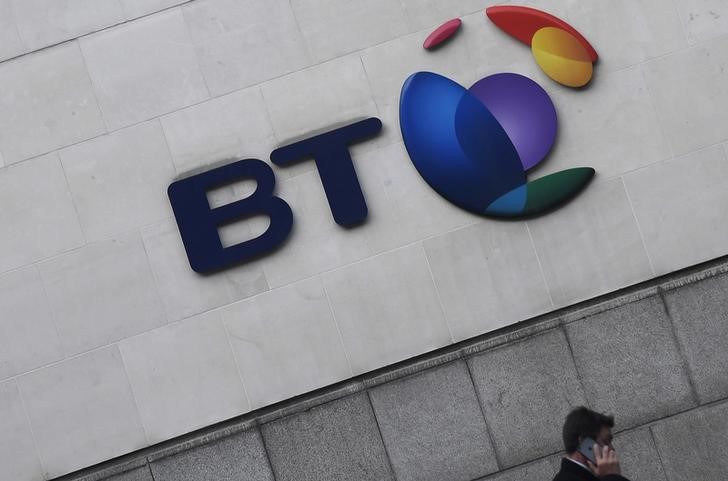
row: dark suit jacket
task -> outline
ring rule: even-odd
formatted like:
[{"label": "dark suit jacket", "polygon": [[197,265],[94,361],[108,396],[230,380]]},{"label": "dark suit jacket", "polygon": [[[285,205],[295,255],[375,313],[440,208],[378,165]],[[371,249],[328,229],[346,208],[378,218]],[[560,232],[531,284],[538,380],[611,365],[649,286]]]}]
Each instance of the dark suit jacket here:
[{"label": "dark suit jacket", "polygon": [[608,475],[601,478],[597,478],[588,470],[565,458],[562,459],[560,471],[556,475],[552,481],[630,481],[626,478],[618,475]]}]

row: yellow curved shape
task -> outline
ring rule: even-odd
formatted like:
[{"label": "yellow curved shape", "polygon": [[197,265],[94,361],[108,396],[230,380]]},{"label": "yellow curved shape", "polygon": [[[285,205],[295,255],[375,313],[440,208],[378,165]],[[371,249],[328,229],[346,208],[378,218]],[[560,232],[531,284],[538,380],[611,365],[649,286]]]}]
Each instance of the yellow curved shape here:
[{"label": "yellow curved shape", "polygon": [[592,79],[593,67],[590,56],[584,46],[571,34],[561,29],[552,27],[546,27],[537,31],[534,35],[531,42],[532,52],[537,63],[550,78],[557,82],[570,87],[580,87],[585,85]]}]

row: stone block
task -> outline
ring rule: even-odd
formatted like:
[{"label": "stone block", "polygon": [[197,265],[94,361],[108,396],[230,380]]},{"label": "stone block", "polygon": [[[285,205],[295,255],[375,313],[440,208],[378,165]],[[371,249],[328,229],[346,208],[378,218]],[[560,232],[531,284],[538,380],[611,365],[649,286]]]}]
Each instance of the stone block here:
[{"label": "stone block", "polygon": [[57,149],[98,135],[106,131],[78,43],[72,42],[37,52],[0,64],[0,82],[4,93],[0,98],[0,147],[7,165]]},{"label": "stone block", "polygon": [[364,4],[360,2],[342,2],[335,0],[292,0],[291,5],[312,59],[317,62],[327,60],[398,37],[409,32],[410,28],[402,3],[385,0],[371,0]]},{"label": "stone block", "polygon": [[17,29],[13,12],[11,0],[0,1],[0,61],[22,54],[26,49]]},{"label": "stone block", "polygon": [[119,345],[149,443],[156,443],[243,414],[250,409],[219,312],[211,312],[175,323],[121,341]]},{"label": "stone block", "polygon": [[466,339],[543,313],[552,309],[550,297],[539,267],[539,262],[525,222],[502,223],[498,225],[490,221],[485,221],[424,241],[425,249],[446,317],[455,341]]},{"label": "stone block", "polygon": [[458,17],[476,12],[481,14],[485,6],[483,1],[477,0],[440,0],[424,4],[419,0],[402,0],[408,18],[414,29],[433,29],[448,19]]},{"label": "stone block", "polygon": [[497,463],[484,419],[466,366],[461,360],[376,387],[370,391],[371,401],[397,481],[468,481],[498,470]]},{"label": "stone block", "polygon": [[268,290],[268,285],[261,265],[257,262],[250,262],[207,276],[201,276],[191,269],[176,223],[172,218],[141,229],[146,250],[160,296],[169,320],[174,321],[207,311]]},{"label": "stone block", "polygon": [[209,97],[181,11],[176,8],[93,34],[79,40],[106,124],[110,130],[116,130],[199,102]]},{"label": "stone block", "polygon": [[728,33],[728,4],[720,0],[682,0],[674,4],[680,14],[685,27],[687,38],[690,43],[695,43],[718,37]]},{"label": "stone block", "polygon": [[[643,0],[639,2],[628,0],[618,0],[607,3],[603,2],[561,2],[569,5],[568,21],[587,38],[596,49],[599,55],[599,63],[594,74],[598,77],[605,71],[615,71],[683,48],[687,45],[680,17],[674,4],[667,5],[661,0]],[[629,119],[627,114],[624,119]]]},{"label": "stone block", "polygon": [[477,481],[544,481],[552,479],[560,468],[561,460],[561,456],[550,456],[533,462],[515,467],[480,479]]},{"label": "stone block", "polygon": [[5,226],[0,237],[0,273],[82,246],[85,241],[67,184],[61,164],[56,154],[49,154],[15,165],[11,165],[0,170],[0,225]]},{"label": "stone block", "polygon": [[699,409],[671,418],[663,420],[651,427],[656,444],[668,481],[715,480],[724,479],[728,470],[728,415],[728,404],[722,404]]},{"label": "stone block", "polygon": [[57,477],[145,447],[147,443],[117,345],[111,346],[89,352],[28,374],[17,379],[26,406],[41,462],[47,479]]},{"label": "stone block", "polygon": [[262,84],[262,90],[276,137],[282,144],[321,129],[329,129],[341,123],[350,123],[363,117],[378,116],[377,108],[374,102],[363,66],[358,55],[349,55],[274,79]]},{"label": "stone block", "polygon": [[[182,175],[200,168],[225,161],[252,158],[267,160],[276,143],[272,127],[268,120],[264,102],[259,88],[255,87],[235,92],[170,114],[161,119],[162,124],[177,171]],[[280,172],[285,175],[286,170]]]},{"label": "stone block", "polygon": [[0,479],[16,481],[39,481],[46,479],[38,458],[31,429],[28,421],[20,394],[15,379],[0,383],[0,434]]},{"label": "stone block", "polygon": [[680,51],[649,61],[643,67],[645,76],[659,120],[675,155],[682,155],[693,151],[728,139],[728,110],[724,108],[728,99],[728,90],[724,88],[728,80],[728,37],[723,36]]},{"label": "stone block", "polygon": [[695,404],[687,375],[671,330],[670,322],[659,297],[650,297],[570,323],[566,327],[577,368],[591,408],[597,411],[614,415],[617,430],[634,426],[678,412]]},{"label": "stone block", "polygon": [[150,465],[155,481],[274,481],[274,480],[259,431],[255,429],[241,432],[231,436],[164,458],[153,461]]},{"label": "stone block", "polygon": [[175,170],[167,147],[162,129],[157,121],[144,123],[78,144],[61,151],[60,156],[68,182],[86,239],[90,242],[107,239],[113,236],[172,216],[172,211],[166,193],[166,188],[175,176]]},{"label": "stone block", "polygon": [[39,267],[63,347],[67,355],[77,354],[161,326],[167,322],[155,288],[153,276],[139,234],[131,234],[126,236],[89,245],[43,263]]},{"label": "stone block", "polygon": [[287,399],[337,382],[351,377],[351,371],[320,278],[316,277],[283,287],[225,307],[221,311],[229,336],[231,345],[253,409]]},{"label": "stone block", "polygon": [[172,7],[179,4],[186,3],[187,0],[119,0],[120,3],[127,18],[131,19],[139,17],[168,8]]},{"label": "stone block", "polygon": [[360,393],[319,406],[302,413],[296,414],[262,426],[262,432],[275,476],[278,481],[379,481],[394,480],[372,409],[366,393]]},{"label": "stone block", "polygon": [[110,477],[103,480],[104,481],[155,481],[148,466],[143,467],[134,469]]},{"label": "stone block", "polygon": [[564,418],[572,408],[586,403],[582,392],[564,333],[560,330],[551,330],[543,334],[485,352],[469,359],[472,375],[502,468],[512,466],[559,451],[562,447],[561,431]]},{"label": "stone block", "polygon": [[215,96],[253,85],[309,66],[309,55],[298,27],[288,0],[248,0],[244,2],[233,0],[212,0],[201,2],[190,2],[182,7],[202,70],[211,93]]},{"label": "stone block", "polygon": [[[617,176],[671,157],[669,144],[661,128],[640,66],[631,67],[614,72],[602,71],[602,58],[587,89],[556,89],[549,92],[557,109],[559,126],[558,139],[552,153],[539,169],[539,175],[551,173],[578,166],[589,166],[597,171],[596,181]],[[589,38],[589,31],[583,33]]]},{"label": "stone block", "polygon": [[728,290],[728,274],[687,285],[665,293],[664,298],[672,319],[682,351],[689,366],[690,374],[701,402],[706,403],[728,397],[728,377],[725,372],[728,361],[728,301],[726,294]]},{"label": "stone block", "polygon": [[0,380],[13,376],[61,359],[64,355],[39,273],[35,265],[15,271],[0,277],[0,350]]},{"label": "stone block", "polygon": [[555,307],[565,306],[651,278],[653,274],[624,186],[620,178],[592,182],[574,201],[547,215],[528,221],[529,227]]},{"label": "stone block", "polygon": [[325,274],[323,280],[354,374],[359,374],[400,361],[451,344],[452,340],[439,303],[422,244],[413,244]]},{"label": "stone block", "polygon": [[121,6],[117,0],[22,0],[13,2],[13,8],[18,30],[28,49],[33,50],[78,37],[123,21],[124,17]]},{"label": "stone block", "polygon": [[624,180],[646,247],[657,275],[664,274],[728,254],[728,246],[725,241],[728,237],[728,224],[723,222],[728,196],[723,180],[728,176],[728,163],[723,146],[718,145],[681,157],[658,163],[625,175]]},{"label": "stone block", "polygon": [[616,436],[614,440],[613,445],[618,455],[622,474],[626,477],[631,480],[667,481],[660,459],[651,434],[649,428],[641,428],[636,430],[621,433]]}]

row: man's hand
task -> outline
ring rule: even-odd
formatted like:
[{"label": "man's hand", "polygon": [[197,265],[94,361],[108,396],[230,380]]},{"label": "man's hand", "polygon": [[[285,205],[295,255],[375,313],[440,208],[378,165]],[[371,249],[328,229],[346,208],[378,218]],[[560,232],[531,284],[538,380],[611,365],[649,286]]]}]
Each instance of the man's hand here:
[{"label": "man's hand", "polygon": [[588,466],[597,477],[600,478],[609,475],[621,475],[621,471],[618,459],[615,451],[608,446],[601,446],[597,444],[592,447],[596,460],[596,465],[587,460]]}]

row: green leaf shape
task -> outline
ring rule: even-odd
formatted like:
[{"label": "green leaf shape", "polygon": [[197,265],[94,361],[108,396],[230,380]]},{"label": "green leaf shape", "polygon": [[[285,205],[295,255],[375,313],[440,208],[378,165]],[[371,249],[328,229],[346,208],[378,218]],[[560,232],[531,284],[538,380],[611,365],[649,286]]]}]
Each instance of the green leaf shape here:
[{"label": "green leaf shape", "polygon": [[565,202],[579,193],[589,182],[595,174],[595,169],[588,167],[578,167],[557,172],[543,177],[527,183],[527,198],[525,206],[520,215],[525,216],[537,214],[555,207]]}]

